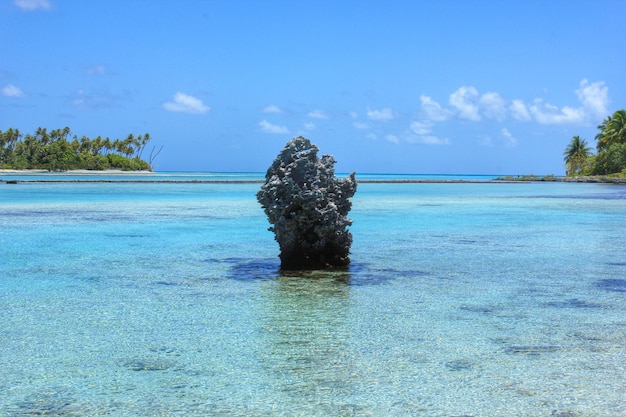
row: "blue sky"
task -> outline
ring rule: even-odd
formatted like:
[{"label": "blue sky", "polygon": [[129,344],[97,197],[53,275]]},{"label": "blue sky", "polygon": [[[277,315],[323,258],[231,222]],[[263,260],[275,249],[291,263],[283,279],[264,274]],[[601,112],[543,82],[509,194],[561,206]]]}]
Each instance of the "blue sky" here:
[{"label": "blue sky", "polygon": [[622,46],[626,37],[626,0],[563,1],[529,0],[300,1],[242,0],[199,1],[121,0],[95,1],[67,0],[0,0],[0,131],[13,127],[27,134],[40,126],[52,129],[68,126],[79,136],[123,138],[130,134],[151,133],[151,146],[165,147],[154,163],[156,170],[207,171],[264,171],[289,139],[301,134],[337,158],[336,172],[487,174],[565,174],[561,154],[573,135],[580,135],[595,147],[596,126],[608,115],[626,106],[626,56]]}]

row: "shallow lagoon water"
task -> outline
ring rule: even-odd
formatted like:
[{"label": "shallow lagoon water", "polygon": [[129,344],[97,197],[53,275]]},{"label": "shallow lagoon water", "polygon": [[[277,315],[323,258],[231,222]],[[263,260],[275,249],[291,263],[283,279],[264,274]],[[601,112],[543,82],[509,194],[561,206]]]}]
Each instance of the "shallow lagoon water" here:
[{"label": "shallow lagoon water", "polygon": [[296,273],[279,273],[277,245],[254,195],[259,184],[155,183],[112,183],[40,183],[0,184],[0,393],[0,416],[60,415],[169,416],[613,416],[625,415],[626,350],[626,187],[597,184],[534,183],[402,184],[361,184],[353,200],[352,263],[348,271]]}]

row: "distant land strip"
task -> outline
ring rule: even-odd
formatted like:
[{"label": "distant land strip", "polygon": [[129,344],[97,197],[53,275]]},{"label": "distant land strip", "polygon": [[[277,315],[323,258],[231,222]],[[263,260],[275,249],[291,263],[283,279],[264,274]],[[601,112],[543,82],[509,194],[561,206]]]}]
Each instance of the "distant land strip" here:
[{"label": "distant land strip", "polygon": [[[34,183],[45,184],[70,184],[74,183],[85,184],[193,184],[261,184],[265,181],[257,180],[9,180],[11,179],[4,180],[0,179],[0,183],[13,184],[30,184]],[[366,180],[358,181],[359,184],[512,184],[516,183],[518,184],[534,182],[555,182],[588,183],[617,184],[626,185],[626,179],[618,178],[616,179],[593,180],[589,179],[585,180],[563,179],[545,181],[541,180],[500,180],[496,179],[492,180],[439,180],[435,179],[429,180]]]},{"label": "distant land strip", "polygon": [[[140,184],[261,184],[265,182],[264,180],[158,180],[148,179],[144,180],[112,179],[69,179],[65,180],[59,179],[25,179],[13,180],[7,179],[3,182],[22,183],[117,183]],[[360,183],[380,184],[421,183],[484,183],[507,182],[514,182],[512,181],[476,180],[452,179],[394,179],[392,180],[356,180]]]},{"label": "distant land strip", "polygon": [[[43,179],[21,180],[4,180],[4,182],[19,183],[116,183],[139,184],[261,184],[265,182],[264,180],[135,180],[113,179],[71,179],[66,180],[52,179]],[[494,183],[497,181],[487,180],[455,180],[451,179],[447,180],[435,179],[399,179],[395,180],[357,180],[357,182],[363,184],[368,183],[372,184],[415,183]],[[501,182],[508,182],[506,181],[498,181]]]},{"label": "distant land strip", "polygon": [[[491,184],[514,183],[545,182],[591,183],[621,184],[626,185],[626,178],[594,177],[533,177],[535,178],[524,177],[516,178],[507,177],[487,180],[457,179],[404,179],[382,180],[357,180],[358,183],[365,184],[426,184],[430,183],[441,184],[449,183],[452,184]],[[27,183],[114,183],[137,184],[262,184],[265,180],[146,180],[102,179],[71,179],[66,180],[46,179],[19,180],[5,179],[0,178],[0,181],[8,184]]]}]

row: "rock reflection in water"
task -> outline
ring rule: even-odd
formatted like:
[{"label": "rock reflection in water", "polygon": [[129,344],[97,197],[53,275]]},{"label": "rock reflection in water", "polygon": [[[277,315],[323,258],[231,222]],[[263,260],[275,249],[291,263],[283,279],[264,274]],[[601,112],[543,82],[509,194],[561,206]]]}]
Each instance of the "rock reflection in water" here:
[{"label": "rock reflection in water", "polygon": [[272,380],[276,382],[275,391],[283,393],[292,404],[328,403],[338,407],[347,405],[340,402],[350,397],[350,380],[353,372],[349,347],[345,342],[350,339],[347,334],[349,328],[346,324],[350,302],[349,274],[345,271],[310,271],[296,274],[285,273],[266,288],[265,301],[260,319],[264,333],[260,359],[263,365],[273,376]]}]

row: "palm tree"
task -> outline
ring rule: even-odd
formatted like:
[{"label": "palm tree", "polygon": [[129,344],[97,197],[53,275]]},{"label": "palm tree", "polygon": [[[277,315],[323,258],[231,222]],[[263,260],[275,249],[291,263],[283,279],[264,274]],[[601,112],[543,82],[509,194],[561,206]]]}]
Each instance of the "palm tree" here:
[{"label": "palm tree", "polygon": [[135,150],[134,146],[135,140],[135,138],[133,134],[129,134],[125,140],[121,141],[119,141],[117,147],[117,151],[122,154],[129,158],[134,154]]},{"label": "palm tree", "polygon": [[566,175],[572,175],[580,173],[584,167],[586,162],[590,155],[590,149],[587,145],[586,141],[578,136],[574,136],[564,152],[564,158],[566,165]]},{"label": "palm tree", "polygon": [[105,151],[105,156],[109,154],[115,147],[109,138],[107,136],[103,142],[103,147]]},{"label": "palm tree", "polygon": [[143,151],[144,151],[145,147],[147,144],[151,139],[149,133],[145,133],[143,136],[139,135],[137,139],[137,152],[136,156],[140,159],[141,159]]},{"label": "palm tree", "polygon": [[599,151],[607,148],[612,144],[617,143],[626,143],[626,110],[617,110],[612,116],[605,119],[599,127],[598,125],[599,132],[596,136],[597,142],[597,148]]},{"label": "palm tree", "polygon": [[80,153],[87,154],[89,154],[91,147],[91,141],[88,137],[83,135],[80,139]]},{"label": "palm tree", "polygon": [[36,131],[35,138],[39,141],[42,146],[44,146],[48,145],[51,139],[50,135],[49,134],[46,129],[47,128],[43,128],[39,127]]},{"label": "palm tree", "polygon": [[99,136],[94,139],[91,140],[91,152],[93,156],[98,155],[101,151],[104,145],[104,140],[100,137],[102,136]]}]

